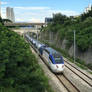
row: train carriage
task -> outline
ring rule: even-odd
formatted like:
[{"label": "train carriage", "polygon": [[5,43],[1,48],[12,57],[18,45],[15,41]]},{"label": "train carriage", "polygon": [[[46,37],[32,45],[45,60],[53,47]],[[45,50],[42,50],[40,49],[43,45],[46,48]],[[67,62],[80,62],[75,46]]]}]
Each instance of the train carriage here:
[{"label": "train carriage", "polygon": [[50,68],[54,73],[59,73],[63,72],[64,68],[64,62],[63,58],[60,53],[53,49],[54,48],[48,47],[48,46],[44,44],[39,41],[38,41],[35,39],[34,39],[27,34],[26,33],[25,37],[29,42],[33,44],[38,53],[45,59],[45,61]]}]

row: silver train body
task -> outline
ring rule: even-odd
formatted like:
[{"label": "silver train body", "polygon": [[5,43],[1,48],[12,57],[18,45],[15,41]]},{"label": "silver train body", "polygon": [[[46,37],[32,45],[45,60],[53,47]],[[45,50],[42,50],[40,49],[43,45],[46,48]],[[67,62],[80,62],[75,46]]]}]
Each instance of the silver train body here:
[{"label": "silver train body", "polygon": [[25,38],[33,45],[34,45],[35,48],[40,55],[44,58],[45,62],[51,70],[52,72],[57,73],[63,73],[64,67],[64,61],[62,55],[58,52],[52,48],[47,46],[39,41],[38,41],[35,39],[34,39],[27,34],[26,33]]}]

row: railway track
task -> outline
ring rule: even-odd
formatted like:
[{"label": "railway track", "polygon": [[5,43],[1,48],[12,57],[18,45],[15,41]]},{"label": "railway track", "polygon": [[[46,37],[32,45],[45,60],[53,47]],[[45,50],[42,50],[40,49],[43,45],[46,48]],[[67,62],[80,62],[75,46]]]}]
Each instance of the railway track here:
[{"label": "railway track", "polygon": [[92,78],[90,77],[86,74],[77,68],[75,67],[67,61],[65,61],[65,67],[66,67],[79,77],[84,81],[91,87],[92,87]]},{"label": "railway track", "polygon": [[[58,74],[60,75],[56,74],[55,75],[60,82],[65,88],[67,91],[68,92],[80,92],[78,88],[74,85],[70,82],[72,81],[70,81],[66,78],[64,74]],[[48,67],[46,63],[45,62],[44,58],[39,54],[39,56],[45,65]],[[36,53],[39,53],[37,51],[31,43],[31,46]]]},{"label": "railway track", "polygon": [[60,75],[56,75],[56,76],[63,85],[67,90],[69,92],[80,92],[78,88],[74,85],[70,82],[72,81],[70,81],[66,78],[64,74]]},{"label": "railway track", "polygon": [[91,80],[92,80],[92,77],[89,76],[85,73],[76,67],[74,66],[69,62],[65,60],[64,61],[73,67],[77,70],[84,74],[86,76]]}]

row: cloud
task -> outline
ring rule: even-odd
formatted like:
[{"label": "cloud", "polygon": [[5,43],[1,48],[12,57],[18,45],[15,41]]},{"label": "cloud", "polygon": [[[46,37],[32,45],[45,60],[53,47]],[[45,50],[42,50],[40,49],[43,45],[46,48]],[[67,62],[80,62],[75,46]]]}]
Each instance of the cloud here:
[{"label": "cloud", "polygon": [[28,10],[40,10],[51,9],[48,7],[15,7],[15,9]]},{"label": "cloud", "polygon": [[49,10],[50,10],[50,7],[14,7],[16,19],[16,21],[20,22],[19,21],[23,22],[27,21],[28,22],[44,22],[44,18],[47,16],[49,15],[47,15]]},{"label": "cloud", "polygon": [[79,15],[79,13],[75,11],[69,10],[50,10],[50,12],[56,13],[60,13],[67,16],[72,16]]},{"label": "cloud", "polygon": [[[54,14],[57,13],[61,13],[68,16],[72,16],[79,15],[79,13],[75,11],[69,10],[62,10],[56,9],[58,10],[54,9],[50,8],[52,7],[14,7],[14,10],[16,22],[44,22],[46,16],[47,17],[52,17],[53,12]],[[5,18],[6,16],[6,11],[5,13],[6,9],[4,6],[2,9],[2,17]]]},{"label": "cloud", "polygon": [[36,18],[31,18],[27,21],[25,20],[27,19],[24,19],[16,18],[16,21],[19,22],[26,22],[38,23],[44,21]]},{"label": "cloud", "polygon": [[3,7],[1,9],[1,14],[2,18],[6,18],[6,9],[7,8]]},{"label": "cloud", "polygon": [[75,11],[69,10],[67,10],[60,12],[68,16],[72,16],[79,15],[79,13]]},{"label": "cloud", "polygon": [[8,4],[8,2],[1,2],[2,5],[4,5]]}]

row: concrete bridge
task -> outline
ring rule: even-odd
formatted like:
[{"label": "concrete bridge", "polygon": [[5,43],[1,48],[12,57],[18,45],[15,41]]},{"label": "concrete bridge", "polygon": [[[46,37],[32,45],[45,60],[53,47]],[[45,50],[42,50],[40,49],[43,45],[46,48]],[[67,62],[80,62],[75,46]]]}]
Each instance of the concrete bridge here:
[{"label": "concrete bridge", "polygon": [[19,29],[14,29],[13,31],[18,33],[18,34],[22,35],[28,32],[33,32],[31,33],[39,34],[40,32],[40,30],[35,28],[27,29],[29,28],[21,28]]},{"label": "concrete bridge", "polygon": [[16,26],[21,27],[30,26],[34,26],[33,27],[37,26],[37,28],[42,28],[40,27],[45,25],[45,23],[31,23],[23,22],[21,23],[5,23],[5,26],[10,26],[10,27],[14,26],[18,27]]}]

